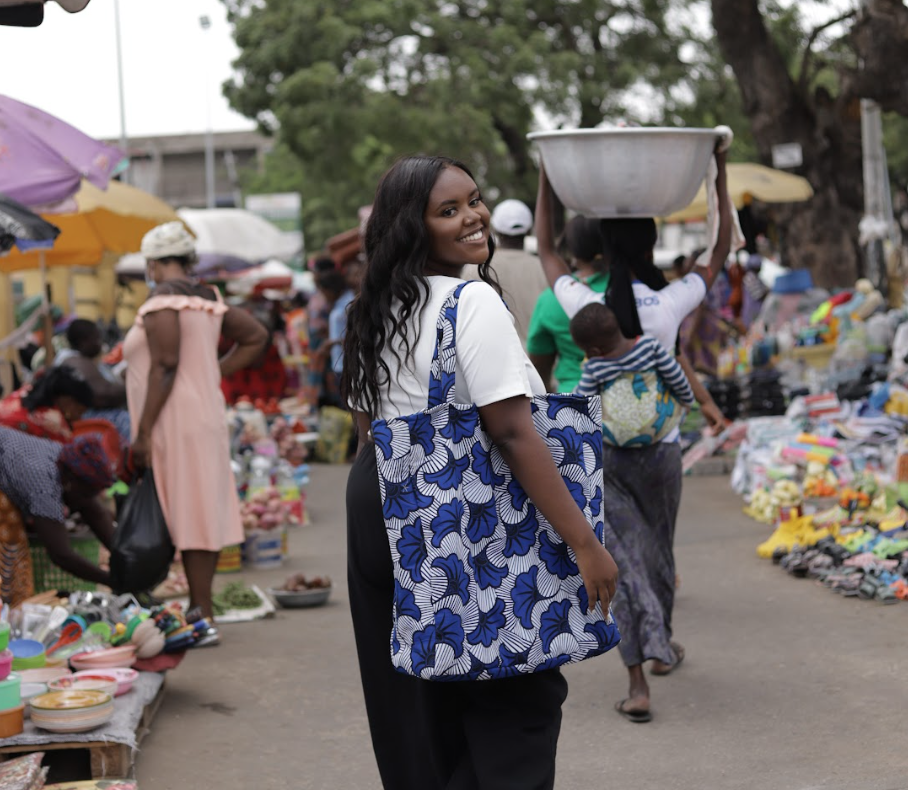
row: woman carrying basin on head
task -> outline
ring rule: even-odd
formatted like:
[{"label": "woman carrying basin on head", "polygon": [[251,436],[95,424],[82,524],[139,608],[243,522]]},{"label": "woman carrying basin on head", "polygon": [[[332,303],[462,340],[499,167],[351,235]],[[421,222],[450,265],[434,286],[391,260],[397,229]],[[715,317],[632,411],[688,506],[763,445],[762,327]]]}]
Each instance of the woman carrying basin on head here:
[{"label": "woman carrying basin on head", "polygon": [[[681,456],[677,429],[653,444],[628,447],[603,445],[605,544],[618,563],[621,575],[613,611],[623,637],[618,647],[629,672],[629,695],[615,706],[620,715],[637,723],[651,720],[649,687],[643,672],[643,663],[653,660],[653,674],[668,674],[684,657],[683,648],[671,639],[675,578],[673,543],[681,490]],[[536,224],[539,256],[550,286],[570,319],[586,305],[604,301],[616,315],[622,335],[633,340],[645,334],[655,338],[669,354],[674,355],[680,323],[700,303],[725,263],[731,246],[732,218],[727,192],[724,151],[716,150],[717,173],[716,184],[719,211],[717,241],[710,255],[685,276],[669,284],[652,260],[657,234],[653,219],[606,219],[599,221],[604,255],[610,266],[610,283],[604,295],[571,277],[567,266],[555,250],[551,188],[544,169],[540,169]],[[703,386],[692,376],[690,382],[699,400]]]}]

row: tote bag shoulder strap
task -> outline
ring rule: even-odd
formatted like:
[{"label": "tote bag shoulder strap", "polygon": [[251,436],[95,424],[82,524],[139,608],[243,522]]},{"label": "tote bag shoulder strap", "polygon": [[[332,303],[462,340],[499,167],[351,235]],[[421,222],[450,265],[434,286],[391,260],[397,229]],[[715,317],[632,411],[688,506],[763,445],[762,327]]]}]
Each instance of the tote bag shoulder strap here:
[{"label": "tote bag shoulder strap", "polygon": [[432,408],[445,403],[453,403],[455,399],[456,338],[458,304],[461,293],[470,282],[464,282],[452,289],[447,296],[440,311],[436,325],[436,342],[430,372],[428,407]]}]

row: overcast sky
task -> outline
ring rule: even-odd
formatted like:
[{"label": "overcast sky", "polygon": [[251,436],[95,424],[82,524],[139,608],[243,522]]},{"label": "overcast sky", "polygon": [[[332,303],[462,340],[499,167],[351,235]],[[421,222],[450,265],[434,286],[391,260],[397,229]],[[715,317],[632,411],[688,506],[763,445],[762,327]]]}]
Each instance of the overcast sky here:
[{"label": "overcast sky", "polygon": [[[219,86],[232,75],[231,62],[237,55],[223,5],[217,0],[119,0],[127,133],[131,136],[205,131],[207,127],[206,95],[211,97],[212,128],[223,131],[253,128],[253,123],[230,110]],[[83,12],[69,15],[53,2],[47,3],[44,23],[35,29],[0,27],[0,92],[48,111],[95,137],[119,137],[120,131],[114,0],[93,0]],[[198,19],[205,14],[211,19],[211,28],[203,31]]]},{"label": "overcast sky", "polygon": [[[120,0],[121,30],[127,135],[132,136],[206,131],[208,123],[206,97],[210,98],[212,127],[224,131],[253,128],[253,123],[229,109],[219,86],[232,75],[231,62],[237,55],[222,3],[217,0]],[[48,111],[93,136],[117,138],[120,134],[114,0],[93,0],[85,11],[70,16],[55,3],[47,3],[44,25],[34,29],[0,27],[0,92]],[[803,0],[799,5],[811,20],[824,20],[843,7],[851,7],[857,0]],[[211,18],[211,28],[203,31],[198,20],[203,14]]]}]

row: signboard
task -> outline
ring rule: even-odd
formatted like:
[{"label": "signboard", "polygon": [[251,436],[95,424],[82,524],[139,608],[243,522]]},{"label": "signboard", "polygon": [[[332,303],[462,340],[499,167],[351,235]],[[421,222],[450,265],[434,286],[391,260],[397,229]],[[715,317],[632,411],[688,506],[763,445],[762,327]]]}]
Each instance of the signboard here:
[{"label": "signboard", "polygon": [[772,154],[773,167],[780,169],[786,169],[797,168],[803,164],[803,155],[802,146],[797,143],[787,143],[783,144],[774,145],[771,150]]}]

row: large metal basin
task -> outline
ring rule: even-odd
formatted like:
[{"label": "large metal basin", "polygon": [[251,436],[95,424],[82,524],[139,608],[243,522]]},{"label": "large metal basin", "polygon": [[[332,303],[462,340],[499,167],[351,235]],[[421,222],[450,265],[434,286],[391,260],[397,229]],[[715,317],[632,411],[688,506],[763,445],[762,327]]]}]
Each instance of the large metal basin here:
[{"label": "large metal basin", "polygon": [[666,216],[690,204],[705,176],[709,160],[719,135],[714,129],[623,128],[619,129],[580,129],[530,133],[527,137],[538,145],[549,180],[555,192],[566,207],[587,217],[597,218]]}]

